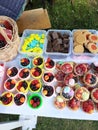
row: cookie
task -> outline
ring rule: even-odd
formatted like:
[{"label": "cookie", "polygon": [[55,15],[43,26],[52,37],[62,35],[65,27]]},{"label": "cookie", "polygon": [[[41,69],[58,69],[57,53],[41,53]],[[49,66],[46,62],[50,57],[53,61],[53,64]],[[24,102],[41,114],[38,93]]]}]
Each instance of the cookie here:
[{"label": "cookie", "polygon": [[84,52],[84,48],[83,45],[79,44],[79,45],[74,46],[74,52],[77,53],[83,53]]},{"label": "cookie", "polygon": [[81,34],[79,34],[76,38],[76,42],[77,42],[81,44],[85,43],[86,42],[86,38],[85,35]]},{"label": "cookie", "polygon": [[98,36],[94,34],[90,34],[88,38],[91,42],[97,43],[98,41]]},{"label": "cookie", "polygon": [[96,44],[91,42],[92,43],[88,43],[86,47],[90,52],[95,54],[98,53],[98,48]]}]

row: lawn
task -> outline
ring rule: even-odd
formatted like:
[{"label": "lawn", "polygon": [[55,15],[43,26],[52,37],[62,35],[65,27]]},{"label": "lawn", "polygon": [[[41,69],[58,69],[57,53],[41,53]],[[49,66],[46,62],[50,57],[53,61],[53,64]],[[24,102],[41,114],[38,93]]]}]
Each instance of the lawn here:
[{"label": "lawn", "polygon": [[[71,4],[70,0],[55,0],[55,2],[53,6],[49,5],[50,4],[46,1],[46,8],[47,8],[51,23],[52,27],[52,28],[59,29],[70,29],[70,30],[78,28],[80,29],[81,28],[94,29],[98,29],[98,0],[73,0],[74,2],[75,3]],[[42,5],[40,0],[36,1],[37,0],[32,0],[32,3],[28,4],[29,5],[25,8],[27,9],[31,9],[29,8],[33,9],[42,7]]]},{"label": "lawn", "polygon": [[[55,0],[55,2],[53,6],[49,5],[48,1],[47,3],[46,1],[46,7],[48,11],[52,27],[52,28],[57,29],[70,29],[70,30],[78,28],[93,29],[98,29],[98,0],[74,0],[74,2],[72,5],[71,2],[68,0]],[[38,121],[37,126],[35,130],[74,130],[97,130],[98,128],[98,122],[96,121],[90,121],[78,120],[62,119],[50,118],[42,117],[38,117]],[[32,9],[41,8],[42,6],[41,2],[40,0],[36,1],[37,0],[32,0],[32,3],[28,4],[26,8],[26,10],[28,9]],[[4,121],[14,120],[18,119],[18,115],[5,115],[1,114],[0,116],[0,120],[1,122]]]}]

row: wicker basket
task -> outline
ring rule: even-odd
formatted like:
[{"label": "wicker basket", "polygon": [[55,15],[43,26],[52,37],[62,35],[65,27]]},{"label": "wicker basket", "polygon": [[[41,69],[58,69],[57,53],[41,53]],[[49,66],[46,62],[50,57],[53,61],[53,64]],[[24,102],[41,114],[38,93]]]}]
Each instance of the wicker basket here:
[{"label": "wicker basket", "polygon": [[4,61],[8,61],[13,59],[17,54],[18,52],[18,48],[20,41],[20,39],[18,35],[18,28],[16,22],[12,19],[6,16],[0,16],[0,21],[8,21],[12,27],[12,37],[13,38],[9,39],[6,33],[3,29],[4,28],[0,27],[0,33],[4,38],[7,44],[5,44],[7,45],[1,48],[0,49],[0,60]]}]

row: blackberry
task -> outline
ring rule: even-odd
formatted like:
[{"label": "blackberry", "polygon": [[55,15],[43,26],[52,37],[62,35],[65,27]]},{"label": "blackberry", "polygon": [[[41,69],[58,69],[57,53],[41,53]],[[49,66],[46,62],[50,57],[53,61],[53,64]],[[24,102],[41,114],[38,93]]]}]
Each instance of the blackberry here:
[{"label": "blackberry", "polygon": [[11,84],[10,87],[10,89],[13,89],[15,86],[15,84]]},{"label": "blackberry", "polygon": [[25,72],[24,71],[23,76],[22,78],[26,78],[29,74],[29,72]]},{"label": "blackberry", "polygon": [[4,47],[6,44],[4,41],[0,40],[0,48]]},{"label": "blackberry", "polygon": [[35,87],[37,86],[31,85],[30,86],[31,90],[36,91],[38,88]]},{"label": "blackberry", "polygon": [[65,98],[70,99],[71,98],[69,94],[68,93],[64,93],[64,91],[62,94]]},{"label": "blackberry", "polygon": [[25,59],[27,58],[23,59],[25,60],[25,62],[21,62],[22,67],[23,66],[27,66],[30,62],[29,59]]},{"label": "blackberry", "polygon": [[38,67],[36,67],[36,71],[38,71],[41,75],[41,69]]},{"label": "blackberry", "polygon": [[39,97],[35,96],[37,97],[33,97],[33,100],[36,102],[40,101]]},{"label": "blackberry", "polygon": [[52,61],[49,62],[51,66],[54,66],[54,61],[50,60]]},{"label": "blackberry", "polygon": [[92,75],[92,78],[89,80],[91,80],[91,84],[94,84],[96,81],[96,77]]},{"label": "blackberry", "polygon": [[38,58],[38,65],[41,65],[43,61],[43,59],[42,58]]},{"label": "blackberry", "polygon": [[54,76],[52,75],[50,76],[48,81],[51,82],[54,78]]},{"label": "blackberry", "polygon": [[26,81],[23,81],[22,84],[26,90],[27,87],[27,85]]},{"label": "blackberry", "polygon": [[7,102],[8,98],[6,96],[2,96],[1,99],[2,102]]}]

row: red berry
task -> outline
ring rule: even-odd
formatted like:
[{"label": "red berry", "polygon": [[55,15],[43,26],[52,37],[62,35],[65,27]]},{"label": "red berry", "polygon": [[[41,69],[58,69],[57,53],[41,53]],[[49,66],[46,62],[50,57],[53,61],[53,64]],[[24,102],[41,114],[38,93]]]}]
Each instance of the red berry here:
[{"label": "red berry", "polygon": [[47,62],[50,62],[51,60],[52,59],[48,57],[47,60]]},{"label": "red berry", "polygon": [[91,79],[92,77],[92,75],[91,74],[87,74],[86,77],[86,79]]},{"label": "red berry", "polygon": [[35,71],[34,73],[34,77],[35,75],[36,77],[40,75],[38,71]]},{"label": "red berry", "polygon": [[95,93],[94,91],[93,95],[98,101],[98,93],[96,91]]},{"label": "red berry", "polygon": [[37,103],[33,103],[32,105],[33,107],[37,107]]}]

